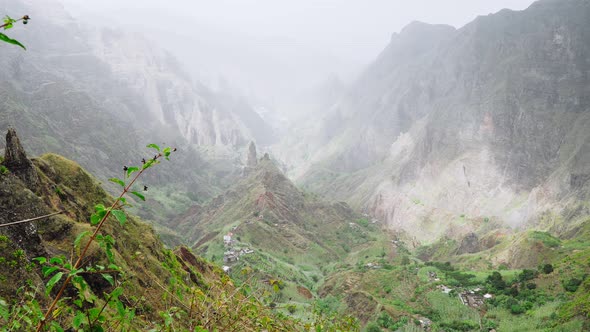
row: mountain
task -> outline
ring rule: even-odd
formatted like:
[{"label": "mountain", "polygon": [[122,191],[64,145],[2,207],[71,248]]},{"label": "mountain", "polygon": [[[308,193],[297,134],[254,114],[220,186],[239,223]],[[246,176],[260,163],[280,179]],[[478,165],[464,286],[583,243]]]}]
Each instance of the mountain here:
[{"label": "mountain", "polygon": [[504,10],[496,14],[480,17],[460,29],[414,22],[392,37],[389,45],[340,100],[329,109],[308,136],[290,155],[300,162],[289,171],[304,187],[333,199],[347,201],[352,207],[364,210],[392,229],[426,244],[446,236],[460,240],[471,233],[483,231],[482,224],[489,219],[511,229],[535,228],[563,235],[579,226],[583,215],[567,214],[588,200],[590,187],[590,139],[589,60],[590,30],[585,23],[590,16],[590,5],[587,1],[573,0],[560,1],[542,0],[523,11]]},{"label": "mountain", "polygon": [[101,29],[88,27],[69,15],[58,2],[5,1],[1,3],[7,13],[27,13],[36,20],[36,24],[20,25],[11,30],[12,36],[29,46],[27,51],[6,47],[0,49],[4,60],[0,72],[0,130],[6,130],[10,125],[21,132],[24,140],[34,154],[49,152],[58,153],[75,160],[104,180],[117,174],[112,165],[126,165],[141,159],[137,151],[150,143],[173,145],[181,151],[178,162],[162,175],[148,177],[151,183],[162,184],[160,195],[155,195],[151,210],[140,211],[147,218],[160,220],[179,212],[169,208],[167,190],[175,186],[181,210],[195,201],[203,201],[215,195],[229,183],[240,162],[234,157],[252,139],[264,144],[272,142],[274,134],[270,128],[243,98],[214,92],[195,82],[186,74],[182,66],[168,53],[156,47],[144,37],[118,30],[114,27]]},{"label": "mountain", "polygon": [[[234,286],[220,268],[195,255],[184,246],[173,251],[165,248],[152,228],[133,215],[126,214],[125,223],[120,225],[114,217],[108,218],[97,239],[90,247],[80,270],[76,271],[72,283],[65,288],[65,296],[51,316],[58,326],[90,327],[94,329],[127,330],[163,329],[172,326],[181,330],[193,329],[197,326],[207,329],[224,327],[228,330],[238,323],[241,330],[254,331],[264,328],[291,331],[298,326],[294,321],[275,316],[263,305],[240,292],[240,288]],[[97,180],[74,162],[56,154],[45,154],[37,158],[29,159],[14,129],[9,129],[7,136],[4,158],[0,158],[0,260],[0,280],[0,323],[5,330],[32,330],[58,292],[75,259],[80,255],[81,247],[89,239],[87,235],[98,227],[88,221],[97,204],[112,204],[115,200],[103,190]],[[54,214],[36,221],[7,225],[21,220],[40,217],[52,213]],[[37,257],[45,257],[43,261],[32,261]],[[96,317],[91,325],[91,317]]]},{"label": "mountain", "polygon": [[[310,193],[300,191],[279,169],[266,153],[262,158],[244,169],[244,176],[224,193],[207,204],[194,206],[166,227],[179,230],[184,236],[185,243],[191,243],[193,249],[216,262],[231,267],[231,276],[239,280],[245,279],[240,272],[244,269],[252,270],[262,283],[271,280],[281,280],[281,291],[273,301],[279,303],[307,307],[316,295],[318,288],[324,278],[334,271],[351,268],[361,260],[381,259],[391,245],[388,235],[366,219],[352,210],[344,202],[327,202]],[[310,315],[310,311],[301,315]]]}]

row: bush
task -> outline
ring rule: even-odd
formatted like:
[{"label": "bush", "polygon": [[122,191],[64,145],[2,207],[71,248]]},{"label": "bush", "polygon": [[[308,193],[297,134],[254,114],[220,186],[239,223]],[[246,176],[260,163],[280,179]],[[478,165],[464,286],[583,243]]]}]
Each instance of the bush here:
[{"label": "bush", "polygon": [[545,274],[549,274],[553,272],[554,270],[553,266],[551,265],[553,264],[545,264],[542,269]]},{"label": "bush", "polygon": [[524,269],[519,275],[518,278],[519,281],[523,282],[534,279],[538,274],[538,272],[533,270]]},{"label": "bush", "polygon": [[578,288],[582,282],[582,280],[577,278],[571,278],[563,284],[564,289],[569,292],[576,292]]},{"label": "bush", "polygon": [[380,315],[377,320],[377,324],[381,327],[384,328],[388,328],[388,329],[395,324],[394,320],[393,319],[387,312],[383,311]]},{"label": "bush", "polygon": [[369,322],[365,328],[365,331],[368,332],[381,332],[381,328],[379,326],[376,322]]},{"label": "bush", "polygon": [[495,271],[491,274],[491,275],[487,277],[486,282],[491,285],[493,289],[498,290],[504,290],[507,286],[506,282],[504,281],[502,276],[499,272]]},{"label": "bush", "polygon": [[466,321],[456,321],[456,320],[450,323],[442,323],[441,326],[442,327],[444,331],[471,331],[479,328],[479,325],[477,324]]},{"label": "bush", "polygon": [[356,220],[356,223],[364,227],[367,227],[369,224],[369,220],[365,218],[361,218],[361,219]]},{"label": "bush", "polygon": [[524,307],[519,304],[515,304],[510,307],[510,309],[511,313],[516,315],[524,313],[527,310]]},{"label": "bush", "polygon": [[295,313],[297,309],[296,305],[290,304],[288,306],[287,304],[287,309],[290,314],[294,314]]}]

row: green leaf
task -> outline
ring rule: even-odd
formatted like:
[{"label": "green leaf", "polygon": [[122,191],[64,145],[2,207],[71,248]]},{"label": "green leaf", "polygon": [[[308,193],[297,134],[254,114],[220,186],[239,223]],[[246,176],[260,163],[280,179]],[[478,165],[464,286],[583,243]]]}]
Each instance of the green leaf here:
[{"label": "green leaf", "polygon": [[120,270],[120,267],[115,264],[109,264],[107,267],[112,270]]},{"label": "green leaf", "polygon": [[81,233],[76,237],[76,238],[74,242],[74,246],[75,248],[79,247],[79,245],[80,243],[83,238],[91,233],[90,231],[85,231]]},{"label": "green leaf", "polygon": [[147,147],[149,148],[153,148],[157,150],[159,153],[160,151],[160,147],[158,145],[154,144],[148,144]]},{"label": "green leaf", "polygon": [[111,299],[118,299],[121,294],[122,296],[123,290],[123,289],[119,287],[112,291],[110,295]]},{"label": "green leaf", "polygon": [[114,280],[112,276],[108,274],[101,274],[105,280],[107,280],[111,286],[114,286]]},{"label": "green leaf", "polygon": [[53,321],[49,324],[51,324],[52,331],[59,332],[64,332],[64,330],[57,322]]},{"label": "green leaf", "polygon": [[86,317],[84,313],[85,312],[78,312],[78,313],[73,319],[72,324],[75,329],[77,329],[79,328]]},{"label": "green leaf", "polygon": [[122,227],[125,223],[127,219],[127,218],[124,212],[120,210],[112,210],[111,212],[119,222]]},{"label": "green leaf", "polygon": [[120,317],[124,317],[125,315],[125,309],[124,304],[120,301],[116,301],[115,304],[117,311],[117,312]]},{"label": "green leaf", "polygon": [[78,275],[77,275],[72,278],[72,282],[73,284],[78,286],[80,290],[84,291],[87,287],[88,286],[85,280],[82,276]]},{"label": "green leaf", "polygon": [[169,147],[165,147],[167,148],[163,149],[162,154],[163,152],[163,155],[167,157],[168,156],[171,154],[171,148]]},{"label": "green leaf", "polygon": [[135,191],[130,193],[136,196],[142,200],[145,201],[145,196],[138,192]]},{"label": "green leaf", "polygon": [[8,16],[5,16],[3,20],[5,25],[4,28],[4,30],[7,30],[13,28],[13,23],[14,23],[17,21]]},{"label": "green leaf", "polygon": [[119,184],[120,186],[125,187],[125,184],[123,180],[116,178],[110,178],[109,181]]},{"label": "green leaf", "polygon": [[102,204],[99,204],[95,205],[95,211],[98,212],[105,211],[106,209],[106,207]]},{"label": "green leaf", "polygon": [[48,260],[44,257],[35,257],[37,258],[33,258],[33,260],[38,262],[41,265],[46,263],[47,261]]},{"label": "green leaf", "polygon": [[92,215],[91,216],[91,225],[95,225],[97,224],[103,219],[107,212],[106,210],[98,210],[98,212]]},{"label": "green leaf", "polygon": [[123,205],[125,205],[127,204],[127,201],[125,197],[120,197],[117,199],[123,203]]},{"label": "green leaf", "polygon": [[58,256],[59,257],[52,257],[49,261],[50,264],[62,265],[64,264],[64,260],[63,258]]},{"label": "green leaf", "polygon": [[70,270],[69,276],[75,276],[79,274],[80,273],[84,272],[84,269],[82,268],[83,269],[73,270],[74,269]]},{"label": "green leaf", "polygon": [[46,295],[49,295],[51,291],[57,282],[62,278],[63,274],[63,272],[60,272],[56,274],[47,282],[46,287]]},{"label": "green leaf", "polygon": [[26,49],[26,47],[16,40],[11,38],[6,35],[2,33],[0,33],[0,40],[1,40],[8,43],[16,45],[22,47],[25,51]]},{"label": "green leaf", "polygon": [[91,215],[90,221],[91,225],[95,225],[99,223],[101,219],[101,217],[96,214],[92,214],[94,215]]},{"label": "green leaf", "polygon": [[128,167],[127,172],[127,177],[130,177],[131,174],[137,171],[139,171],[139,168],[134,166],[130,167]]},{"label": "green leaf", "polygon": [[44,276],[45,277],[49,276],[52,273],[57,270],[58,270],[58,267],[50,266],[45,266],[43,267],[42,268],[42,272]]}]

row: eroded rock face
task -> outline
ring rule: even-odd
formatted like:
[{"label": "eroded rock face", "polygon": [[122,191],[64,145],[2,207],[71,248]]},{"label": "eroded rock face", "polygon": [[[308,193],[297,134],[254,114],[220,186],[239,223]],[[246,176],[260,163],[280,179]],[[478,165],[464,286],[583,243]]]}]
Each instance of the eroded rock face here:
[{"label": "eroded rock face", "polygon": [[14,128],[9,128],[6,137],[6,146],[4,160],[2,164],[7,167],[10,172],[20,178],[30,190],[34,191],[39,183],[39,178],[31,160],[28,159]]},{"label": "eroded rock face", "polygon": [[469,253],[475,253],[479,251],[480,251],[479,239],[478,236],[474,233],[470,233],[462,239],[461,244],[458,250],[459,255],[460,254]]},{"label": "eroded rock face", "polygon": [[257,163],[257,156],[256,147],[254,143],[255,142],[250,142],[248,150],[247,162],[247,166],[250,167],[256,167]]},{"label": "eroded rock face", "polygon": [[[23,182],[15,176],[10,175],[0,176],[0,224],[5,224],[26,219],[28,219],[47,214],[47,211],[42,202],[33,192],[26,188]],[[17,247],[25,251],[29,258],[35,257],[43,255],[45,251],[41,243],[41,239],[38,234],[36,224],[33,222],[24,223],[0,228],[0,234],[6,235]]]}]

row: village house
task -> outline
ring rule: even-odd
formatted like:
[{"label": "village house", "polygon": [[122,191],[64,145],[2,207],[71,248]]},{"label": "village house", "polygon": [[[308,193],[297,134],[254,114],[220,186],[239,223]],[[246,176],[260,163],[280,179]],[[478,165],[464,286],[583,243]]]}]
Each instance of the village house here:
[{"label": "village house", "polygon": [[461,301],[464,305],[469,306],[475,308],[479,308],[483,306],[484,304],[484,297],[472,291],[467,291],[469,292],[462,292],[458,295]]},{"label": "village house", "polygon": [[438,285],[437,288],[438,289],[442,291],[443,293],[448,294],[454,289],[452,289],[444,285]]},{"label": "village house", "polygon": [[223,236],[224,246],[231,246],[236,243],[235,242],[232,238],[233,234],[233,232],[232,234],[231,232],[226,235]]},{"label": "village house", "polygon": [[223,257],[224,263],[229,263],[234,262],[239,260],[239,253],[236,252],[232,250],[224,253],[224,259]]},{"label": "village house", "polygon": [[244,248],[239,251],[240,256],[243,255],[254,253],[254,250],[248,248]]}]

